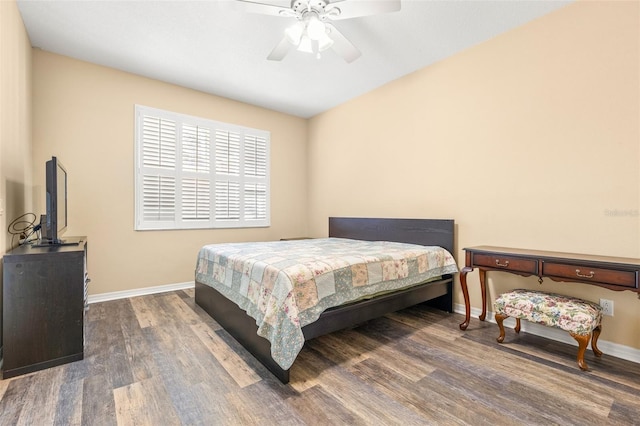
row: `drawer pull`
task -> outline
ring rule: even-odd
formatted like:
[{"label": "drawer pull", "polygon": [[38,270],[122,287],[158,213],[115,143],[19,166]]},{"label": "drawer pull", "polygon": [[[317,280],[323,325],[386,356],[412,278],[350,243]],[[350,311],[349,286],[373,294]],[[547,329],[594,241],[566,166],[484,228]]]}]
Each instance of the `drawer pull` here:
[{"label": "drawer pull", "polygon": [[495,262],[496,266],[505,268],[509,266],[509,262],[507,259],[502,265],[498,259],[496,259]]},{"label": "drawer pull", "polygon": [[586,278],[593,278],[595,274],[593,271],[590,271],[588,275],[582,274],[580,273],[580,269],[576,269],[576,275],[577,277]]}]

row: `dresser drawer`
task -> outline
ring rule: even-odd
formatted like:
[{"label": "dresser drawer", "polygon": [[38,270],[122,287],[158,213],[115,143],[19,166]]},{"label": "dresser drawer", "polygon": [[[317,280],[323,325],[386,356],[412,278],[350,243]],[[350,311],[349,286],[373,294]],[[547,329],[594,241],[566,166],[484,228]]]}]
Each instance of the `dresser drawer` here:
[{"label": "dresser drawer", "polygon": [[571,281],[575,281],[594,282],[625,287],[636,288],[637,284],[636,272],[602,268],[593,268],[593,267],[543,261],[543,275],[553,277],[564,278]]},{"label": "dresser drawer", "polygon": [[473,265],[480,267],[487,267],[495,269],[502,269],[514,272],[518,272],[536,275],[538,274],[538,261],[534,259],[525,259],[511,256],[487,254],[478,254],[473,255]]}]

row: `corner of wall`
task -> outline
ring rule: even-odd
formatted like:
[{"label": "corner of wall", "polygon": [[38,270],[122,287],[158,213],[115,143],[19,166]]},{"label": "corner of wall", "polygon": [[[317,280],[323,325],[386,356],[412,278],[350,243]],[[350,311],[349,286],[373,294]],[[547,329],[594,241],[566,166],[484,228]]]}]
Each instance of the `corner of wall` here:
[{"label": "corner of wall", "polygon": [[7,228],[12,221],[29,210],[32,204],[31,188],[32,154],[32,47],[17,6],[16,1],[0,1],[0,38],[3,42],[0,46],[0,105],[0,119],[2,123],[0,138],[0,210],[0,225],[3,229],[0,233],[0,254],[8,251],[13,243]]}]

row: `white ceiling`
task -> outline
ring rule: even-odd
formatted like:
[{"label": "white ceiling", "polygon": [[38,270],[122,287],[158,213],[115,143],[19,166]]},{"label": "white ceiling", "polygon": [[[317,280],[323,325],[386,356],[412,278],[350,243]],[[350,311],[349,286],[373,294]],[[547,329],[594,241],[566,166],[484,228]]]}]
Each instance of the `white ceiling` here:
[{"label": "white ceiling", "polygon": [[[238,8],[234,0],[174,1],[16,0],[33,47],[48,51],[305,118],[315,115],[409,73],[429,65],[566,5],[572,1],[540,0],[505,0],[497,1],[475,0],[402,0],[402,10],[394,13],[337,21],[333,24],[362,51],[362,56],[349,65],[330,50],[323,53],[321,58],[292,50],[281,62],[267,61],[266,57],[281,39],[285,28],[296,19],[247,13]],[[263,0],[272,3],[290,5],[289,0]],[[377,0],[344,0],[349,1],[381,1]]]}]

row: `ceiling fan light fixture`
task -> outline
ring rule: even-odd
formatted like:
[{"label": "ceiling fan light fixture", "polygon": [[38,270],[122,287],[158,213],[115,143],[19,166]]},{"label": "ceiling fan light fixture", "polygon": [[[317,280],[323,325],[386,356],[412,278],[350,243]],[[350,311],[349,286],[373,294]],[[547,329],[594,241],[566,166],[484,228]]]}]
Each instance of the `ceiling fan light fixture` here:
[{"label": "ceiling fan light fixture", "polygon": [[310,39],[315,40],[320,40],[326,33],[326,29],[325,24],[321,22],[316,14],[311,14],[307,20],[306,31]]},{"label": "ceiling fan light fixture", "polygon": [[326,32],[325,32],[322,37],[318,40],[318,49],[319,51],[323,51],[329,49],[334,43],[333,39],[330,38]]},{"label": "ceiling fan light fixture", "polygon": [[298,51],[309,53],[317,53],[328,49],[332,46],[334,42],[328,35],[328,29],[324,22],[321,21],[316,13],[311,12],[306,15],[304,20],[300,20],[285,30],[285,35],[287,39],[292,45],[296,46]]},{"label": "ceiling fan light fixture", "polygon": [[312,41],[305,33],[301,38],[297,48],[297,50],[302,52],[309,53],[314,53]]},{"label": "ceiling fan light fixture", "polygon": [[294,45],[297,46],[300,44],[301,38],[304,32],[304,24],[301,22],[296,22],[295,24],[289,27],[285,30],[285,34],[289,42]]}]

